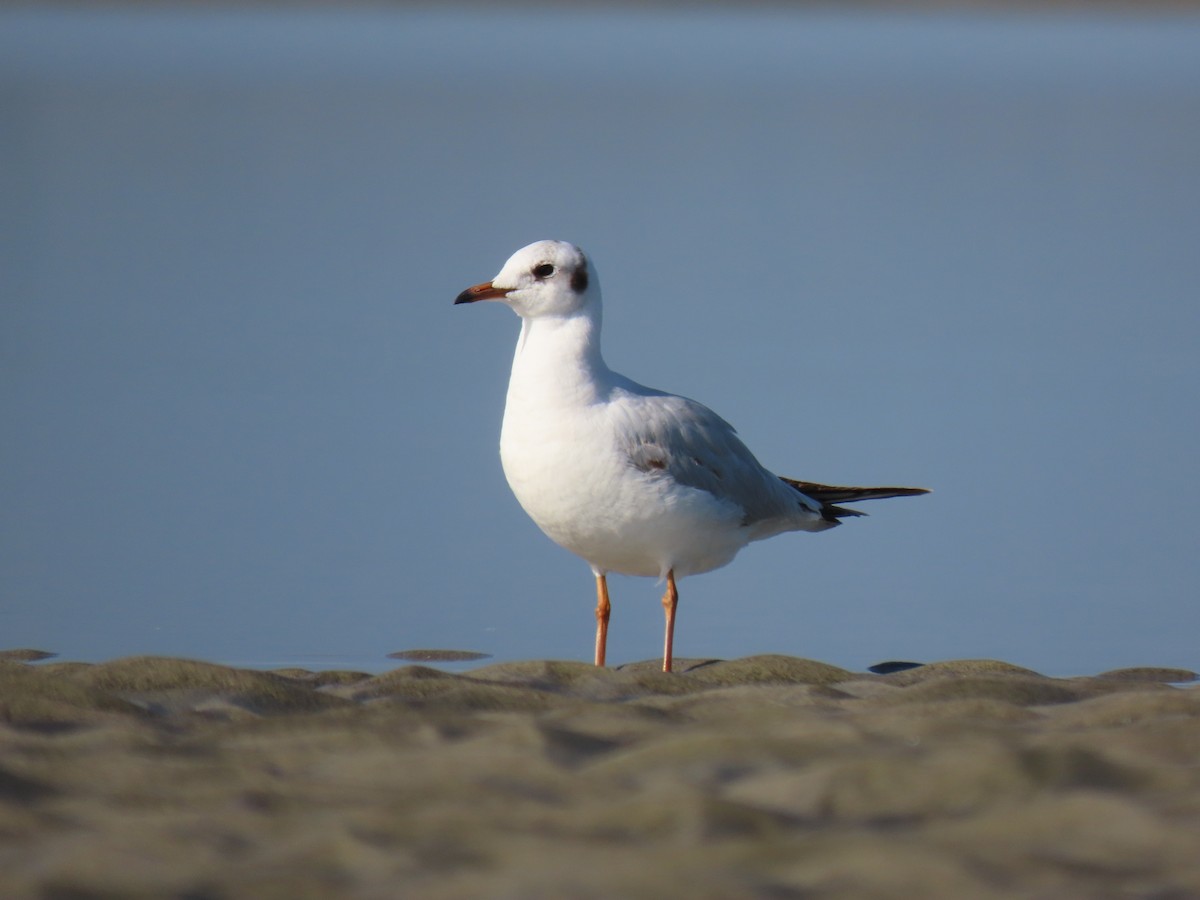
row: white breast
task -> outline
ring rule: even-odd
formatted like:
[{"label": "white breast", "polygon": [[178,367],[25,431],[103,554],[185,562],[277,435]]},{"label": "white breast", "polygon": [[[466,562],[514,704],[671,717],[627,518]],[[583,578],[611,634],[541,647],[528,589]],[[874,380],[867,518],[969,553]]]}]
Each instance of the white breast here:
[{"label": "white breast", "polygon": [[510,396],[501,437],[501,458],[507,480],[522,507],[552,540],[583,558],[596,570],[657,577],[674,568],[677,577],[702,572],[727,564],[749,540],[748,530],[739,525],[743,510],[702,490],[677,485],[667,477],[633,468],[624,450],[613,439],[610,405],[600,402],[568,411],[531,408]]}]

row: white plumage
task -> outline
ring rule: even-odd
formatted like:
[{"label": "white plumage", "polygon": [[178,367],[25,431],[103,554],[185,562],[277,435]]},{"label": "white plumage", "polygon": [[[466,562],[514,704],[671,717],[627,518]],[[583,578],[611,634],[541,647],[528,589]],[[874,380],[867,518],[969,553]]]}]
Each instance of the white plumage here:
[{"label": "white plumage", "polygon": [[609,572],[667,578],[664,670],[670,671],[677,577],[705,572],[727,564],[748,543],[788,531],[821,531],[837,525],[839,517],[858,513],[831,505],[842,500],[925,493],[915,488],[841,488],[785,480],[764,469],[723,419],[698,402],[641,385],[607,368],[600,351],[601,310],[600,289],[594,268],[580,249],[566,242],[540,241],[515,252],[492,281],[464,290],[455,303],[494,300],[505,302],[522,320],[507,396],[500,446],[504,474],[522,507],[551,539],[586,560],[596,576],[598,593],[596,663],[604,664],[609,604],[605,576]]}]

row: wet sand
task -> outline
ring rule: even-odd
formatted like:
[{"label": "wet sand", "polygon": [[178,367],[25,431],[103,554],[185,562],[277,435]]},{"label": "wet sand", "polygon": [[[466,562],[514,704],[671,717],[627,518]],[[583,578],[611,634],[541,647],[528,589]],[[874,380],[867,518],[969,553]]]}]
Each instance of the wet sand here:
[{"label": "wet sand", "polygon": [[940,663],[880,677],[791,657],[762,656],[728,661],[680,661],[680,672],[665,676],[650,662],[601,671],[583,663],[543,661],[481,666],[461,675],[412,664],[374,677],[352,672],[248,671],[186,660],[142,657],[99,664],[0,662],[0,896],[7,898],[390,898],[1063,898],[1200,898],[1200,689],[1170,686],[1190,673],[1142,668],[1086,678],[1052,679],[1004,663],[983,661]]}]

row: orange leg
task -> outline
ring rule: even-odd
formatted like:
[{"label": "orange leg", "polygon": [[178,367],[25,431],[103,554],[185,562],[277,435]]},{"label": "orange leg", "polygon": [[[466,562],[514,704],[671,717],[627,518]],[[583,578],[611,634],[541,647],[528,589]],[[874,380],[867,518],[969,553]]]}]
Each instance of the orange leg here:
[{"label": "orange leg", "polygon": [[605,666],[607,633],[611,607],[608,594],[605,574],[596,574],[597,600],[596,614],[597,626],[595,646],[595,666]]},{"label": "orange leg", "polygon": [[673,636],[678,595],[673,570],[669,570],[667,574],[667,589],[662,599],[665,614],[666,624],[663,663],[663,671],[668,672],[672,671],[673,653]]}]

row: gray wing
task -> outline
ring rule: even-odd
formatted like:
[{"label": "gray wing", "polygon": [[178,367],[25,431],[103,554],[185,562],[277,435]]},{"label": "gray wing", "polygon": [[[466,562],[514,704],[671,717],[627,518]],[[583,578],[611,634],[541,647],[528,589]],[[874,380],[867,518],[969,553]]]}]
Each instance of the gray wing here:
[{"label": "gray wing", "polygon": [[615,408],[625,420],[619,430],[630,465],[649,474],[659,473],[683,485],[705,491],[736,504],[743,509],[743,524],[750,525],[768,519],[793,516],[804,510],[820,516],[821,504],[788,486],[761,465],[738,437],[733,427],[710,409],[691,399],[641,388],[637,393],[622,391]]}]

